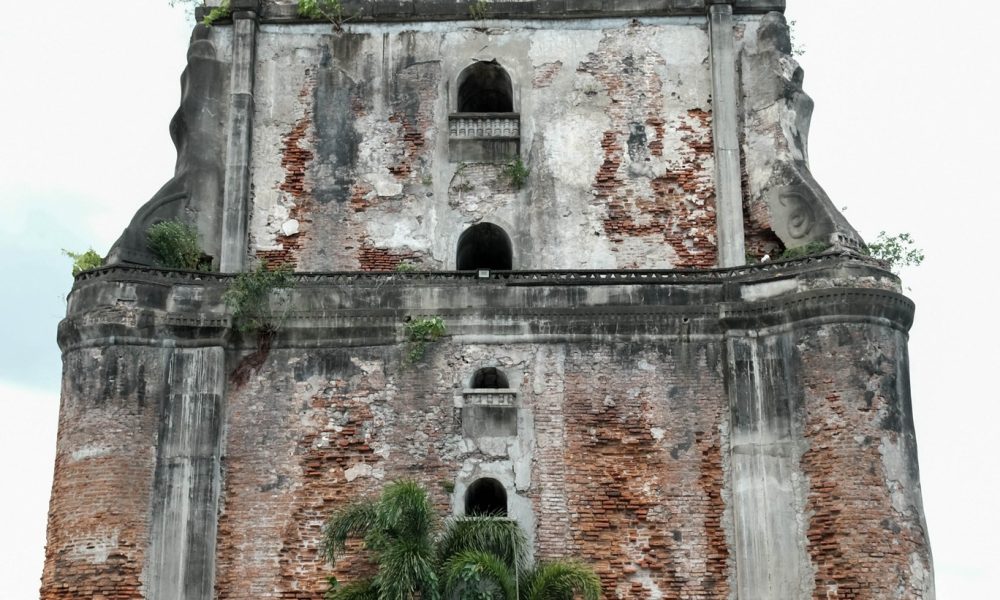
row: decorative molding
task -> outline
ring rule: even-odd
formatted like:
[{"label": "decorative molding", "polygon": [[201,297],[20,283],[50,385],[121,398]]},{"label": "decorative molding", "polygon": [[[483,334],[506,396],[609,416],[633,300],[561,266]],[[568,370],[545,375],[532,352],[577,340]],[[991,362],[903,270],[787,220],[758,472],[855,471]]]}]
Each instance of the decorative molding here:
[{"label": "decorative molding", "polygon": [[482,406],[515,407],[517,399],[517,392],[511,389],[467,389],[463,391],[463,406],[467,407],[472,406]]},{"label": "decorative molding", "polygon": [[[812,271],[835,267],[858,267],[881,271],[885,276],[893,277],[877,260],[851,252],[821,254],[793,260],[783,260],[723,269],[675,270],[540,270],[490,271],[489,278],[481,278],[477,272],[450,271],[418,272],[298,272],[291,276],[296,285],[410,285],[421,282],[440,284],[450,282],[463,284],[503,282],[512,285],[584,285],[607,284],[611,285],[737,283],[744,279],[751,281],[758,279],[797,275]],[[76,287],[95,280],[130,281],[171,285],[175,282],[225,283],[236,275],[210,272],[164,269],[152,267],[117,264],[83,272],[75,277]]]},{"label": "decorative molding", "polygon": [[[605,0],[517,0],[492,3],[489,20],[504,19],[548,19],[656,16],[704,16],[710,5],[720,3],[718,0],[633,0],[624,3]],[[453,0],[343,0],[345,13],[357,16],[356,22],[471,21],[467,3]],[[721,3],[731,4],[735,14],[760,14],[785,10],[785,0],[726,0]],[[263,20],[277,23],[300,22],[315,23],[299,17],[296,4],[266,2],[263,7]]]},{"label": "decorative molding", "polygon": [[453,139],[476,139],[489,138],[494,139],[520,139],[520,116],[516,113],[454,113],[449,116],[449,136]]}]

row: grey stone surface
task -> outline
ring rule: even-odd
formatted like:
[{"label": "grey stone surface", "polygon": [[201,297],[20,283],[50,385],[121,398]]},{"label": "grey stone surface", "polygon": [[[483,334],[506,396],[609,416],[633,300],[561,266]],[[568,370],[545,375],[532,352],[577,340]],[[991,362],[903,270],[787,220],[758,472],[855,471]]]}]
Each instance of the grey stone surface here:
[{"label": "grey stone surface", "polygon": [[520,142],[516,139],[496,139],[483,138],[479,139],[449,139],[449,160],[453,163],[500,163],[505,164],[516,159],[520,154]]},{"label": "grey stone surface", "polygon": [[[300,284],[290,290],[283,321],[273,345],[396,345],[404,340],[404,317],[414,314],[440,314],[446,319],[449,335],[471,339],[542,340],[571,339],[573,335],[624,336],[722,335],[724,331],[785,326],[815,317],[869,320],[907,330],[912,322],[913,304],[899,293],[899,280],[870,261],[849,254],[832,254],[800,261],[782,261],[734,270],[678,271],[558,271],[492,272],[488,279],[479,279],[476,273],[301,274]],[[164,338],[203,345],[221,337],[228,322],[222,296],[230,277],[222,274],[162,273],[154,269],[111,267],[80,276],[69,300],[68,316],[60,328],[60,346],[65,350],[118,338],[145,339],[149,345],[159,345]],[[183,283],[183,298],[198,297],[198,311],[169,312],[180,301],[170,287]],[[234,337],[218,342],[234,348],[256,349],[256,337]],[[121,294],[129,294],[142,311],[123,320]],[[765,289],[779,281],[786,282],[771,293],[744,291]],[[586,306],[588,318],[576,318]]]},{"label": "grey stone surface", "polygon": [[228,33],[221,28],[214,30],[200,25],[195,27],[188,52],[188,63],[181,77],[181,103],[170,124],[170,135],[178,152],[175,174],[136,214],[122,235],[114,244],[105,261],[109,264],[122,263],[153,265],[157,262],[147,248],[146,232],[149,227],[163,220],[177,220],[196,226],[203,249],[218,266],[221,248],[221,200],[225,167],[226,122],[229,109],[226,100],[229,88],[227,46]]},{"label": "grey stone surface", "polygon": [[713,138],[715,153],[716,214],[718,238],[719,267],[732,267],[744,265],[746,253],[744,238],[741,173],[738,127],[738,85],[736,71],[732,7],[727,4],[713,4],[710,8],[709,17],[713,90]]},{"label": "grey stone surface", "polygon": [[225,181],[223,202],[222,242],[220,268],[223,272],[238,272],[244,270],[247,258],[248,207],[251,187],[251,149],[254,107],[254,76],[256,68],[257,24],[255,12],[234,14],[233,56],[231,78],[231,105]]},{"label": "grey stone surface", "polygon": [[220,463],[225,377],[225,354],[222,347],[175,349],[169,362],[167,395],[162,400],[154,488],[148,568],[149,590],[149,600],[210,600],[214,597],[215,555],[219,490],[221,485]]},{"label": "grey stone surface", "polygon": [[[595,17],[661,15],[675,15],[679,16],[704,15],[709,5],[718,3],[711,0],[516,0],[516,1],[490,1],[490,19],[513,18],[538,18],[555,19],[569,17]],[[388,21],[409,20],[469,20],[468,3],[451,0],[380,0],[365,2],[357,0],[344,0],[345,14],[356,15],[362,20]],[[737,14],[756,14],[772,11],[784,11],[786,0],[725,0],[725,4],[731,4]],[[294,2],[286,1],[266,2],[262,11],[266,20],[297,19],[297,13],[292,9]]]},{"label": "grey stone surface", "polygon": [[792,58],[789,31],[783,15],[771,13],[747,28],[741,55],[744,97],[745,151],[751,204],[765,203],[770,216],[772,229],[787,247],[801,246],[813,242],[826,242],[849,248],[859,248],[864,244],[860,236],[842,215],[809,171],[807,144],[813,101],[802,89],[803,71]]},{"label": "grey stone surface", "polygon": [[461,414],[463,435],[470,438],[491,437],[517,437],[517,408],[501,406],[464,406]]},{"label": "grey stone surface", "polygon": [[793,336],[787,333],[765,337],[734,332],[727,335],[728,369],[728,391],[731,414],[731,471],[735,534],[736,596],[741,599],[802,598],[810,596],[813,584],[812,566],[806,549],[805,514],[805,496],[808,486],[799,467],[802,454],[806,449],[801,429],[803,396],[800,383],[796,378],[800,370]]}]

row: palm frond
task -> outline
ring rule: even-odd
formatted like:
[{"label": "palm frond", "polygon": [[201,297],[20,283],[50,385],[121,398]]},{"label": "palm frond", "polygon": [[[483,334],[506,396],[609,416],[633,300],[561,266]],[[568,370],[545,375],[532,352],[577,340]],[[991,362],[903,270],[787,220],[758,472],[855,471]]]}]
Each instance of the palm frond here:
[{"label": "palm frond", "polygon": [[379,600],[379,591],[373,580],[369,579],[350,583],[345,585],[333,585],[324,595],[324,600]]},{"label": "palm frond", "polygon": [[407,538],[428,537],[432,535],[436,521],[436,516],[425,489],[418,483],[406,479],[388,484],[377,503],[376,510],[378,527],[389,536]]},{"label": "palm frond", "polygon": [[516,600],[516,582],[512,567],[495,554],[477,550],[465,550],[451,556],[442,566],[442,583],[443,597],[447,599],[473,597],[480,598],[488,597],[492,600]]},{"label": "palm frond", "polygon": [[411,539],[401,538],[396,539],[383,550],[379,557],[379,571],[375,578],[375,584],[379,587],[379,600],[410,600],[416,596],[424,600],[437,600],[439,596],[438,591],[438,581],[434,551],[429,537]]},{"label": "palm frond", "polygon": [[601,587],[600,580],[590,568],[580,563],[571,561],[556,561],[540,565],[536,570],[528,575],[520,589],[521,595],[521,600],[572,600],[578,596],[586,600],[600,600],[601,594]]},{"label": "palm frond", "polygon": [[323,554],[330,562],[334,562],[339,552],[343,551],[346,541],[353,537],[364,537],[375,524],[375,508],[371,502],[359,502],[344,507],[333,514],[324,526],[323,537]]},{"label": "palm frond", "polygon": [[480,551],[495,555],[512,569],[516,566],[518,571],[527,571],[529,566],[527,543],[524,533],[515,521],[501,517],[460,517],[449,520],[438,544],[438,557],[442,563],[447,561],[453,556],[468,550]]}]

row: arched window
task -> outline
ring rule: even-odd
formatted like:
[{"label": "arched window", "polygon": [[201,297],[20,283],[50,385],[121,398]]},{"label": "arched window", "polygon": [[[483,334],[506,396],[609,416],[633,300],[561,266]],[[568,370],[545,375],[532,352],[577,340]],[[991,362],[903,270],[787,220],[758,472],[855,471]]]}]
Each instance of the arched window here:
[{"label": "arched window", "polygon": [[503,372],[494,367],[487,367],[478,370],[473,377],[471,389],[505,389],[509,387],[507,379]]},{"label": "arched window", "polygon": [[507,516],[507,497],[503,485],[495,479],[489,478],[477,479],[467,490],[465,497],[465,515],[470,516]]},{"label": "arched window", "polygon": [[460,270],[475,270],[479,269],[502,270],[512,270],[512,247],[510,239],[501,227],[488,223],[482,223],[469,228],[463,232],[458,241],[456,268]]},{"label": "arched window", "polygon": [[495,61],[479,61],[463,70],[458,79],[458,113],[507,113],[514,112],[513,103],[513,90],[510,77],[504,69]]}]

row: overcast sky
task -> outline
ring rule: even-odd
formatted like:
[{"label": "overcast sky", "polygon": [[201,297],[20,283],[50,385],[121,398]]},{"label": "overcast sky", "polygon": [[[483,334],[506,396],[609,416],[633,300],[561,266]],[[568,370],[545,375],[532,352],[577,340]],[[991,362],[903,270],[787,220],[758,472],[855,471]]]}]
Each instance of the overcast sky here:
[{"label": "overcast sky", "polygon": [[[988,181],[1000,168],[999,70],[994,49],[994,12],[985,0],[888,0],[848,4],[826,0],[787,0],[806,74],[805,89],[817,101],[809,147],[814,174],[862,235],[871,240],[881,230],[912,233],[928,256],[923,266],[902,273],[918,309],[910,344],[913,392],[925,505],[933,549],[939,598],[961,600],[997,597],[992,575],[999,563],[1000,481],[993,427],[1000,423],[1000,395],[989,381],[1000,363],[995,316],[997,276],[983,267],[995,258],[1000,198]],[[70,264],[59,249],[85,250],[89,245],[104,255],[134,213],[171,175],[175,156],[167,126],[176,107],[190,26],[181,8],[171,8],[166,0],[51,0],[41,3],[7,2],[0,25],[0,226],[1,332],[6,343],[0,345],[0,474],[5,485],[0,514],[0,596],[14,600],[37,598],[43,555],[45,522],[53,466],[61,365],[54,335],[71,285]]]}]

